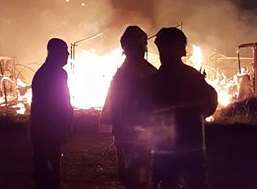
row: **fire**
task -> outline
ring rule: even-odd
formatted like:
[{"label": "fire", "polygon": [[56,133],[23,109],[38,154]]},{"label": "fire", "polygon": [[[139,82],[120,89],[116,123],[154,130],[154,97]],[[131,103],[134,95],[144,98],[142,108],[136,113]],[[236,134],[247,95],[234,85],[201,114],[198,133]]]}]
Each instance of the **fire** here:
[{"label": "fire", "polygon": [[[225,107],[231,103],[233,99],[233,95],[230,90],[233,85],[237,85],[236,84],[230,81],[225,77],[221,78],[223,79],[218,79],[218,71],[216,74],[216,79],[212,80],[207,78],[206,79],[207,82],[214,87],[218,94],[218,100],[219,106],[224,107]],[[199,71],[201,71],[208,68],[203,65],[203,54],[201,49],[199,46],[193,45],[193,51],[192,55],[189,59],[189,64]]]},{"label": "fire", "polygon": [[20,95],[18,98],[18,102],[16,106],[17,110],[18,115],[19,114],[21,114],[30,113],[25,111],[28,111],[30,105],[32,100],[32,89],[30,88],[24,95]]},{"label": "fire", "polygon": [[[103,107],[108,90],[113,76],[126,57],[122,53],[122,49],[118,48],[109,53],[102,55],[97,54],[94,50],[87,51],[85,50],[76,54],[76,60],[69,60],[69,64],[65,68],[68,74],[68,84],[70,92],[72,105],[76,108],[82,109],[97,108],[101,109]],[[234,81],[227,78],[221,73],[215,72],[216,76],[211,79],[208,76],[208,70],[215,70],[215,68],[210,68],[203,64],[203,54],[201,49],[199,46],[193,45],[192,56],[188,60],[189,64],[200,71],[205,70],[207,71],[207,76],[206,81],[216,89],[218,96],[219,107],[225,107],[232,102],[235,95],[235,90],[230,90],[237,85]],[[18,114],[23,114],[29,110],[28,105],[30,105],[32,96],[31,89],[30,89],[24,94],[19,93],[15,107]],[[16,82],[17,88],[25,89],[30,86],[18,79]],[[151,62],[155,64],[158,57],[157,55],[148,54]],[[0,97],[1,106],[4,106],[4,97]]]},{"label": "fire", "polygon": [[70,65],[74,64],[74,68],[67,66],[66,70],[68,73],[68,83],[70,91],[72,105],[77,108],[86,109],[94,107],[102,109],[108,91],[111,80],[117,69],[122,63],[125,57],[122,54],[122,50],[117,48],[112,51],[111,53],[103,55],[99,55],[93,51],[83,51],[79,54],[76,55],[76,61],[71,60]]},{"label": "fire", "polygon": [[[79,54],[76,55],[76,61],[70,60],[70,64],[65,68],[68,73],[69,78],[68,81],[71,97],[71,102],[74,107],[84,109],[93,108],[91,107],[102,109],[109,87],[111,80],[117,69],[122,63],[125,57],[122,54],[122,50],[118,48],[109,53],[104,55],[99,55],[94,51],[83,51]],[[213,80],[206,78],[206,81],[215,88],[218,94],[218,101],[220,107],[224,107],[231,103],[233,99],[233,95],[230,91],[231,86],[235,84],[230,82],[224,77],[220,80],[217,74],[216,79]],[[207,68],[203,63],[203,54],[201,49],[198,45],[193,45],[193,51],[192,55],[189,59],[189,64],[196,69],[200,71]],[[73,69],[72,68],[71,64],[75,65]]]},{"label": "fire", "polygon": [[193,48],[193,53],[189,60],[194,68],[198,70],[200,70],[201,69],[203,65],[202,66],[203,57],[201,49],[199,46],[194,45],[192,46]]},{"label": "fire", "polygon": [[222,81],[216,80],[207,80],[208,83],[214,87],[218,94],[218,102],[220,107],[225,107],[230,104],[233,100],[233,95],[230,91],[229,89],[230,87],[229,81],[227,84],[224,78],[223,80],[225,81],[220,80]]},{"label": "fire", "polygon": [[218,100],[219,104],[223,106],[224,107],[225,107],[231,103],[232,99],[232,95],[227,92],[228,91],[222,90],[224,91],[220,91],[218,94]]}]

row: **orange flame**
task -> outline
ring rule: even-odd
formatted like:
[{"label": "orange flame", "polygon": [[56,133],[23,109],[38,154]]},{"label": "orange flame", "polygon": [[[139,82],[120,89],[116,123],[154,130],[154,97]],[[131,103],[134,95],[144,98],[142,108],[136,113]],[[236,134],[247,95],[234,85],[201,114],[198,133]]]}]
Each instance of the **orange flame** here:
[{"label": "orange flame", "polygon": [[79,108],[86,109],[94,107],[102,109],[108,91],[111,80],[117,69],[122,63],[124,59],[122,55],[122,49],[115,49],[109,54],[104,55],[100,56],[93,51],[82,51],[82,53],[78,54],[75,62],[74,62],[74,69],[66,68],[69,77],[68,81],[71,97],[71,102],[73,106]]}]

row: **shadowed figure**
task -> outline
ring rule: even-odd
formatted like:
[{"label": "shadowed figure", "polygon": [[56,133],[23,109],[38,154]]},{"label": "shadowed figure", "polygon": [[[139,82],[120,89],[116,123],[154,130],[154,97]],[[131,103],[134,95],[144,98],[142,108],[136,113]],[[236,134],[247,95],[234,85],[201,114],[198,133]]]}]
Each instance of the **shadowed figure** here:
[{"label": "shadowed figure", "polygon": [[159,150],[163,150],[168,149],[168,153],[164,155],[156,153],[156,159],[154,167],[154,174],[155,182],[162,182],[161,187],[166,189],[176,188],[181,180],[181,174],[187,180],[186,188],[198,189],[202,189],[206,188],[204,169],[203,165],[204,161],[202,147],[203,143],[202,132],[202,121],[201,116],[206,117],[213,114],[217,106],[217,94],[214,88],[207,84],[202,74],[193,68],[183,63],[181,58],[186,55],[187,38],[181,30],[171,27],[169,28],[163,28],[158,32],[155,40],[160,56],[161,65],[157,73],[153,78],[152,82],[154,87],[153,94],[156,110],[161,110],[159,114],[163,111],[164,119],[173,116],[172,135],[173,144],[168,143],[159,145]]},{"label": "shadowed figure", "polygon": [[31,135],[34,151],[34,160],[35,178],[39,189],[55,189],[60,188],[60,169],[61,145],[66,141],[72,117],[72,110],[67,82],[67,73],[62,67],[67,64],[68,55],[69,55],[67,43],[60,39],[54,38],[49,40],[47,47],[48,53],[46,60],[33,77],[32,86],[31,122]]},{"label": "shadowed figure", "polygon": [[145,162],[144,149],[139,149],[135,144],[135,138],[133,128],[136,122],[136,118],[139,111],[139,106],[143,91],[142,92],[143,81],[150,76],[157,72],[157,69],[148,62],[144,57],[147,50],[147,34],[142,29],[137,26],[128,26],[126,29],[121,38],[120,42],[126,56],[125,60],[121,67],[117,71],[113,78],[105,103],[103,114],[111,114],[110,117],[113,130],[113,135],[115,139],[115,144],[117,149],[118,165],[118,172],[120,180],[125,187],[129,189],[135,189],[139,188],[142,189],[146,188],[147,182],[145,179],[147,172],[143,175],[140,182],[139,170],[145,169],[144,164]]}]

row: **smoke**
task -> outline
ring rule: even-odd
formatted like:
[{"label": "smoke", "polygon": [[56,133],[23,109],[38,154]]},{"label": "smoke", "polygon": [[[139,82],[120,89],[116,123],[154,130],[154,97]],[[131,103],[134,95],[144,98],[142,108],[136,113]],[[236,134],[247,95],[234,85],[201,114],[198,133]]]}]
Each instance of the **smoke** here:
[{"label": "smoke", "polygon": [[[97,33],[103,32],[105,34],[101,38],[95,39],[89,42],[80,44],[80,48],[94,48],[103,50],[119,46],[119,39],[126,26],[131,25],[139,25],[149,34],[155,34],[162,26],[174,26],[183,21],[183,29],[188,36],[189,42],[196,43],[206,46],[211,49],[216,49],[224,54],[233,55],[238,44],[248,42],[253,42],[257,40],[257,18],[256,9],[249,10],[250,5],[256,5],[255,1],[251,4],[250,0],[246,1],[240,0],[233,1],[225,0],[209,0],[211,1],[199,0],[176,1],[174,0],[103,0],[71,0],[67,2],[64,0],[43,0],[39,1],[29,0],[25,1],[15,0],[1,0],[0,13],[0,56],[8,56],[17,57],[18,61],[23,64],[37,63],[37,67],[43,62],[46,55],[46,44],[50,37],[59,37],[65,39],[70,45],[70,43]],[[151,40],[149,41],[150,50],[155,48]],[[84,7],[80,3],[85,3]]]},{"label": "smoke", "polygon": [[[174,0],[146,0],[138,2],[137,0],[123,1],[113,0],[112,2],[119,11],[117,18],[119,18],[119,22],[129,21],[133,23],[138,23],[143,26],[146,31],[150,34],[156,33],[161,27],[175,26],[182,22],[183,22],[183,30],[187,35],[190,43],[197,43],[219,51],[219,52],[233,56],[236,48],[240,43],[253,42],[257,40],[257,5],[256,1],[247,1],[239,0],[235,1],[223,0],[209,0],[211,1],[199,0],[176,1]],[[253,5],[255,5],[255,10]],[[249,9],[250,6],[252,10]]]},{"label": "smoke", "polygon": [[[183,21],[184,25],[184,29],[190,38],[191,41],[204,43],[210,47],[229,53],[235,49],[238,44],[251,41],[255,41],[257,38],[257,25],[255,24],[257,20],[255,15],[243,12],[237,5],[229,1],[208,1],[199,0],[195,1],[191,0],[191,2],[189,1],[185,4],[180,2],[176,3],[171,1],[160,1],[163,3],[159,3],[156,10],[157,14],[156,18],[158,23],[162,25],[168,24],[172,21],[175,22],[174,18]],[[165,9],[165,7],[171,7],[171,9]],[[166,19],[170,17],[173,19]]]},{"label": "smoke", "polygon": [[[46,55],[46,45],[48,40],[53,37],[63,38],[69,44],[80,39],[85,38],[93,34],[100,32],[109,25],[112,16],[111,3],[106,0],[103,4],[101,0],[87,1],[84,7],[80,5],[82,1],[76,0],[70,0],[70,2],[66,2],[65,0],[44,0],[38,1],[30,0],[26,1],[12,0],[1,0],[0,13],[0,56],[7,56],[16,57],[18,62],[22,64],[31,65],[35,71],[44,60]],[[30,71],[26,70],[28,75],[34,75]],[[88,45],[92,46],[92,44],[88,44]]]}]

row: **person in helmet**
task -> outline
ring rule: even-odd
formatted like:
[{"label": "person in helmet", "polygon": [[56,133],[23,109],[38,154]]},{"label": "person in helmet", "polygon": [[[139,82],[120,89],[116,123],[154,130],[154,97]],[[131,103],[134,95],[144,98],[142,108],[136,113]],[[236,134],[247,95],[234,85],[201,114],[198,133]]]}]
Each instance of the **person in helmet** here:
[{"label": "person in helmet", "polygon": [[122,65],[117,71],[113,78],[106,100],[103,112],[108,109],[111,114],[111,121],[113,134],[117,150],[118,164],[118,170],[119,178],[126,188],[132,188],[134,189],[139,188],[144,189],[146,184],[138,181],[140,171],[135,171],[136,166],[139,170],[141,165],[143,166],[143,156],[140,156],[140,152],[137,153],[137,157],[132,157],[130,156],[135,149],[129,143],[134,142],[133,128],[140,106],[140,102],[143,96],[143,81],[158,71],[154,66],[153,66],[144,58],[147,50],[147,35],[139,26],[128,26],[120,39],[121,46],[126,56],[125,60]]},{"label": "person in helmet", "polygon": [[67,74],[63,68],[63,66],[67,64],[68,55],[69,55],[67,43],[61,39],[53,38],[48,41],[47,48],[48,53],[45,61],[42,66],[38,69],[33,78],[32,85],[31,123],[31,138],[33,146],[34,156],[34,165],[36,184],[39,189],[60,189],[60,169],[61,145],[65,142],[67,138],[72,117],[72,110],[67,82]]},{"label": "person in helmet", "polygon": [[203,164],[202,119],[213,114],[217,106],[217,94],[214,88],[209,85],[205,80],[203,75],[193,68],[183,63],[181,59],[186,53],[187,38],[183,32],[180,29],[173,27],[163,28],[156,35],[155,43],[159,52],[161,65],[157,73],[154,78],[154,92],[156,107],[157,110],[163,109],[164,119],[173,116],[173,125],[166,124],[167,127],[172,127],[172,144],[165,144],[168,150],[166,155],[158,155],[155,167],[155,174],[156,182],[162,180],[162,188],[176,188],[182,175],[186,181],[186,188],[206,188]]}]

